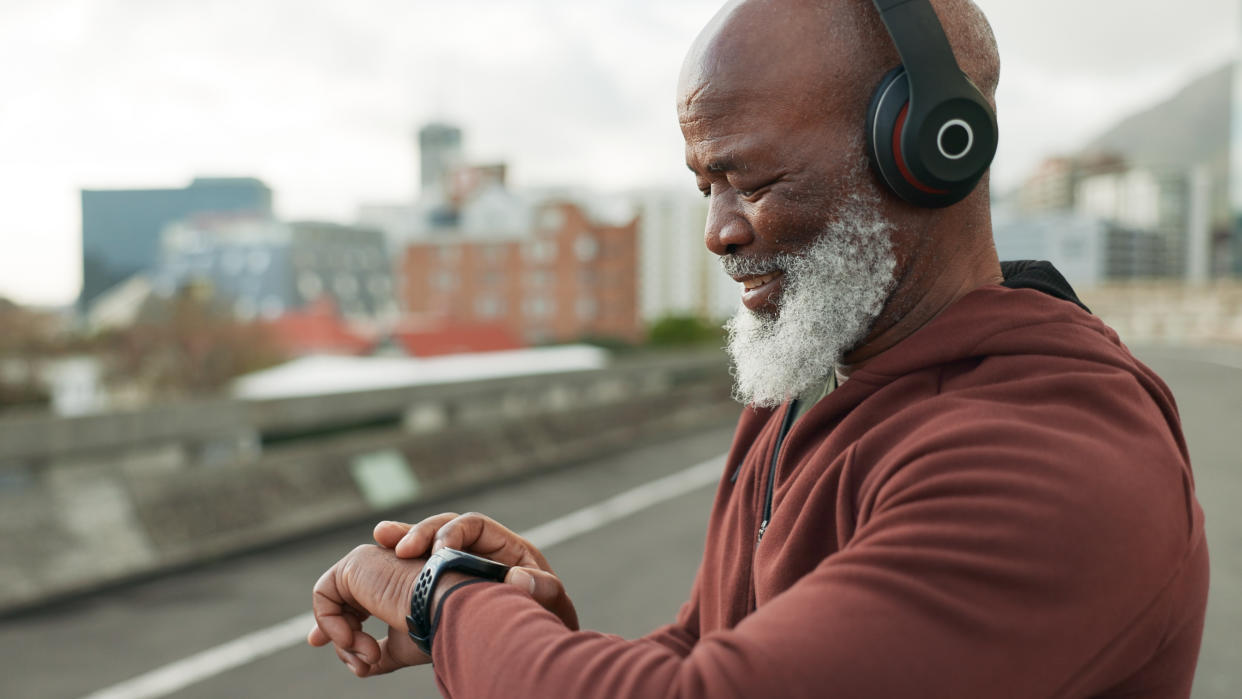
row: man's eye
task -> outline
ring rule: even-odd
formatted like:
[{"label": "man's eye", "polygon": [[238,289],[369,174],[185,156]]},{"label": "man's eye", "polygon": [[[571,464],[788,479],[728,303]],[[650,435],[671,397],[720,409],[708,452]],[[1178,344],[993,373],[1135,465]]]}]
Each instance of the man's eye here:
[{"label": "man's eye", "polygon": [[770,186],[771,182],[767,182],[757,186],[753,185],[748,187],[736,187],[737,194],[741,197],[748,199],[752,199],[764,191]]}]

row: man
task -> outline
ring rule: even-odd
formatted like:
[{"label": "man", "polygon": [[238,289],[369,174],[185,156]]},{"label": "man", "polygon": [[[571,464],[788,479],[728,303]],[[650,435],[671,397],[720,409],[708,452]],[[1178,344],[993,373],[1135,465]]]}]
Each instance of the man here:
[{"label": "man", "polygon": [[[1188,697],[1207,603],[1207,559],[1202,519],[1173,400],[1166,386],[1123,347],[1114,333],[1085,310],[1059,275],[1046,266],[1008,266],[1006,280],[992,243],[986,178],[961,202],[940,210],[912,206],[882,187],[863,156],[862,124],[874,86],[899,60],[872,4],[863,0],[754,0],[727,4],[697,39],[684,64],[677,102],[689,166],[711,203],[705,242],[742,286],[743,307],[728,326],[738,396],[746,403],[717,495],[698,579],[676,622],[636,642],[578,630],[574,607],[541,552],[483,515],[438,515],[415,526],[382,522],[374,532],[380,547],[359,547],[326,573],[315,587],[313,645],[330,644],[360,677],[429,661],[404,631],[414,581],[431,546],[451,546],[514,565],[502,586],[451,573],[436,587],[431,608],[440,611],[431,651],[445,696],[573,697],[740,696],[917,697]],[[987,20],[969,0],[933,1],[962,69],[990,100],[1000,71]],[[367,613],[388,621],[391,634],[380,644],[359,629]]]}]

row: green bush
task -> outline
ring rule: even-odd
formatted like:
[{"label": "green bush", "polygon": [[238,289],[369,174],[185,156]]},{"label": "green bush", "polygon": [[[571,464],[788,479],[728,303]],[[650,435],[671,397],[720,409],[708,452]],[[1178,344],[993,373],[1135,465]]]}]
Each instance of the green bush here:
[{"label": "green bush", "polygon": [[666,316],[651,324],[648,333],[648,345],[662,347],[713,344],[717,346],[724,346],[724,333],[720,323],[705,320],[696,316]]}]

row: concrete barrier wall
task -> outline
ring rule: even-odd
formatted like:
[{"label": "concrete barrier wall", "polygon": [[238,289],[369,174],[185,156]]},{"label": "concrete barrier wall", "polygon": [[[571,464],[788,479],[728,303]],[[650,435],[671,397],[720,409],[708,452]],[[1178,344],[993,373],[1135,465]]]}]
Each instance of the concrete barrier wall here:
[{"label": "concrete barrier wall", "polygon": [[1242,345],[1242,284],[1235,282],[1222,282],[1209,285],[1194,286],[1179,282],[1135,282],[1082,290],[1082,298],[1092,311],[1117,331],[1125,342],[1135,344],[1199,345]]},{"label": "concrete barrier wall", "polygon": [[0,425],[0,613],[120,581],[280,541],[506,478],[605,454],[644,439],[731,421],[740,409],[729,398],[729,380],[723,356],[711,355],[635,360],[601,370],[256,403],[220,401],[165,406],[150,411],[82,418],[25,419]]}]

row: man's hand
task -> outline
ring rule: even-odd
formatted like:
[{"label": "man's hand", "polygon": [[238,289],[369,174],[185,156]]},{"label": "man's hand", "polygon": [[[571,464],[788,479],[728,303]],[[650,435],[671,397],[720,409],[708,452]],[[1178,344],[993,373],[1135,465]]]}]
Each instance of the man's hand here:
[{"label": "man's hand", "polygon": [[506,576],[505,583],[513,585],[528,593],[542,606],[556,615],[570,630],[578,630],[579,626],[576,611],[563,586],[540,551],[528,541],[489,517],[476,513],[446,513],[429,517],[414,525],[395,522],[380,522],[372,534],[379,545],[392,549],[397,557],[404,559],[424,557],[445,546],[479,555],[513,567]]},{"label": "man's hand", "polygon": [[[405,620],[416,580],[425,561],[398,559],[390,550],[365,544],[356,548],[325,572],[314,586],[312,607],[316,622],[307,639],[311,646],[320,647],[332,642],[338,656],[359,678],[387,673],[403,667],[428,663],[432,660],[417,647],[408,635]],[[387,638],[378,641],[362,630],[362,622],[373,615],[389,625]]]}]

